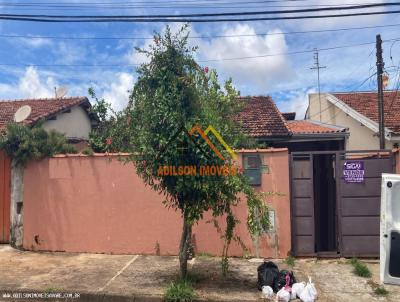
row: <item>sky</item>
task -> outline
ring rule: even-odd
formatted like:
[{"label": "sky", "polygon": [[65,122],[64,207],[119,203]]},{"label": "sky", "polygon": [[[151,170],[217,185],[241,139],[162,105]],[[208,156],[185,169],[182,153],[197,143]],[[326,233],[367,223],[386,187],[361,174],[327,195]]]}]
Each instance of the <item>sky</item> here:
[{"label": "sky", "polygon": [[[312,50],[318,47],[321,66],[327,66],[320,73],[321,92],[367,90],[376,90],[376,80],[373,75],[376,71],[375,40],[376,34],[381,34],[383,40],[400,39],[400,26],[395,26],[357,30],[304,33],[293,34],[293,32],[400,24],[400,14],[324,19],[190,24],[190,35],[195,38],[189,40],[191,45],[199,47],[195,57],[201,65],[216,69],[222,81],[230,77],[242,96],[255,95],[271,95],[282,112],[296,111],[298,119],[302,119],[308,104],[307,94],[318,91],[316,70],[309,69],[314,63]],[[114,109],[120,110],[127,104],[128,96],[136,80],[135,65],[144,62],[144,57],[136,52],[135,47],[147,47],[152,43],[152,39],[130,39],[152,37],[153,33],[164,31],[167,23],[42,23],[7,21],[0,21],[0,99],[53,97],[55,87],[66,87],[70,96],[87,96],[88,87],[93,87],[98,95],[111,102]],[[37,7],[12,9],[0,5],[0,13],[89,14],[147,14],[168,13],[175,14],[205,12],[249,11],[287,9],[309,5],[381,3],[386,1],[372,0],[317,1],[312,0],[271,2],[256,0],[218,0],[221,4],[215,3],[211,5],[210,1],[176,0],[165,1],[159,0],[138,0],[135,7],[120,9],[103,9],[95,8],[75,10],[60,9],[46,10]],[[383,44],[385,65],[390,77],[390,88],[396,86],[400,60],[400,42],[388,41]],[[54,39],[49,37],[65,38],[92,37],[123,37],[126,39]],[[325,50],[332,47],[355,45],[364,43],[371,44]],[[65,0],[52,3],[80,3],[84,1]],[[84,0],[87,4],[110,2],[97,0]],[[176,30],[183,24],[171,23],[171,29]],[[264,57],[233,60],[225,59],[264,56]],[[375,8],[370,11],[389,10],[394,8]],[[12,3],[28,3],[30,1],[13,1]],[[269,35],[250,36],[257,33],[264,33]],[[228,34],[235,37],[214,37]],[[207,6],[202,8],[192,6],[197,4]],[[86,67],[77,65],[107,65]],[[310,51],[305,53],[292,54],[301,51]],[[134,3],[134,0],[119,3]],[[34,2],[52,2],[43,0]]]}]

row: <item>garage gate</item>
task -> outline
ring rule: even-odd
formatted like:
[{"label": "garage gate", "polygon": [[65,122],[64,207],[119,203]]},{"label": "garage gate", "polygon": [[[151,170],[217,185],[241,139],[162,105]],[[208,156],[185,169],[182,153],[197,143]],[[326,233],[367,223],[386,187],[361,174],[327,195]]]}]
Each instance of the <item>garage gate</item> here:
[{"label": "garage gate", "polygon": [[349,151],[293,152],[290,157],[291,193],[292,247],[294,256],[349,257],[379,257],[379,251],[381,176],[382,173],[393,173],[395,165],[393,154],[389,149],[381,151]]}]

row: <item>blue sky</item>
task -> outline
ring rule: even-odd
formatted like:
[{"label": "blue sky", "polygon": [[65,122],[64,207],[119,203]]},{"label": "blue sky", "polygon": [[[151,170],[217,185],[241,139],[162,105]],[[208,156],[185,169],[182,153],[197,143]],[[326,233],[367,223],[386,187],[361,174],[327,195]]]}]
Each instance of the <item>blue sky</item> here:
[{"label": "blue sky", "polygon": [[[253,59],[209,62],[202,65],[217,69],[222,79],[232,77],[235,85],[242,95],[271,95],[282,111],[297,111],[298,118],[302,118],[307,104],[307,93],[316,91],[316,72],[309,69],[313,64],[313,53],[290,55],[286,53],[370,42],[375,42],[375,35],[381,33],[383,40],[400,38],[400,26],[361,30],[300,34],[281,34],[287,32],[383,25],[400,23],[400,16],[396,15],[295,21],[209,23],[191,25],[191,36],[244,35],[267,32],[271,35],[224,38],[211,38],[191,39],[190,43],[200,46],[196,57],[201,61],[272,54],[283,54],[278,56]],[[132,88],[136,77],[134,65],[143,62],[144,58],[135,51],[136,46],[146,47],[152,40],[86,40],[13,38],[0,36],[0,64],[17,64],[8,66],[0,65],[0,99],[39,97],[50,97],[54,95],[54,87],[67,86],[69,96],[86,95],[88,87],[94,87],[98,95],[110,100],[116,109],[121,109],[127,102],[128,90]],[[321,71],[321,91],[333,91],[371,90],[376,88],[375,76],[360,87],[360,83],[375,72],[375,44],[319,52],[320,63],[328,68]],[[154,31],[164,31],[165,23],[113,23],[91,24],[87,23],[63,24],[0,21],[0,35],[76,37],[150,37]],[[122,10],[95,9],[78,11],[63,11],[68,14],[123,14],[188,13],[211,11],[211,8],[199,9],[174,8],[171,4],[168,9],[160,8],[133,8]],[[387,67],[399,65],[400,60],[400,42],[393,44],[387,41],[384,45],[384,57]],[[314,5],[383,2],[379,1],[319,1],[307,0],[297,5]],[[1,13],[64,13],[58,9],[54,11],[32,10],[11,10],[0,7]],[[118,65],[107,67],[95,67],[36,66],[35,65],[76,65]],[[388,68],[391,80],[394,87],[397,68]],[[247,10],[259,10],[267,8],[254,4],[249,4]],[[152,0],[155,6],[164,6],[163,1]],[[298,2],[281,2],[287,5],[295,6]],[[213,8],[215,12],[223,12],[227,9]],[[238,8],[230,11],[246,10],[237,4]],[[172,29],[177,29],[180,24],[171,24]],[[30,3],[27,1],[15,1],[12,3]],[[392,46],[392,60],[388,52]],[[68,0],[63,2],[81,2]]]}]

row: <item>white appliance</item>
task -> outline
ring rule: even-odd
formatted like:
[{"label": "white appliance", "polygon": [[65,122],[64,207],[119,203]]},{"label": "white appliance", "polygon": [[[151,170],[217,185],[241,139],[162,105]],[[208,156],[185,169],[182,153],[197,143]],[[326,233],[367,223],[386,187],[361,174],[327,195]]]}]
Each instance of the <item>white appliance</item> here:
[{"label": "white appliance", "polygon": [[381,195],[381,209],[380,232],[380,278],[383,283],[400,284],[400,175],[394,174],[382,174]]}]

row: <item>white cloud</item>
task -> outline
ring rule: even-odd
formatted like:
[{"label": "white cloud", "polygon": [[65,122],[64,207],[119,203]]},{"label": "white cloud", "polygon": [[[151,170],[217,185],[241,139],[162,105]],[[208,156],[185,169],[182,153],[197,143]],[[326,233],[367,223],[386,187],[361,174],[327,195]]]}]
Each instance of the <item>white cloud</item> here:
[{"label": "white cloud", "polygon": [[296,112],[296,119],[304,119],[305,114],[308,106],[308,95],[309,93],[313,93],[316,91],[313,89],[307,89],[309,90],[305,90],[288,92],[287,93],[289,96],[288,100],[278,103],[278,106],[281,112]]},{"label": "white cloud", "polygon": [[35,98],[54,97],[54,87],[57,86],[54,79],[51,77],[47,77],[44,82],[40,78],[39,74],[36,68],[29,66],[26,70],[24,75],[20,78],[18,86],[18,90],[21,97],[26,98]]},{"label": "white cloud", "polygon": [[38,48],[46,46],[50,46],[53,44],[51,40],[50,39],[42,38],[20,38],[20,41],[24,44],[29,47],[36,48]]},{"label": "white cloud", "polygon": [[[367,16],[342,17],[332,18],[326,18],[303,20],[298,21],[293,23],[292,25],[298,25],[306,29],[319,29],[324,28],[343,27],[354,26],[371,25],[380,22],[384,17],[384,15],[371,15]],[[314,5],[328,5],[328,6],[333,4],[338,6],[351,5],[360,5],[371,4],[372,0],[361,0],[357,1],[351,0],[336,0],[329,3],[325,0],[317,0],[312,3]],[[314,14],[322,15],[351,13],[352,14],[362,12],[377,12],[386,10],[382,7],[374,7],[372,8],[367,8],[359,10],[335,11],[327,11],[316,13]],[[372,1],[377,4],[386,2],[383,0]],[[304,8],[299,6],[304,4],[299,4],[298,8]]]},{"label": "white cloud", "polygon": [[125,73],[119,73],[117,76],[117,82],[111,83],[108,90],[104,91],[103,98],[112,104],[112,107],[116,110],[121,110],[127,105],[129,97],[129,90],[133,89],[134,82],[134,78],[131,74]]},{"label": "white cloud", "polygon": [[[251,59],[233,60],[218,61],[208,63],[215,66],[218,70],[222,70],[225,76],[231,76],[238,85],[243,87],[249,85],[256,86],[266,92],[273,87],[276,88],[295,79],[296,75],[288,58],[283,53],[287,52],[288,48],[284,35],[268,35],[266,36],[251,36],[231,37],[222,39],[202,40],[197,41],[199,46],[199,53],[202,60],[209,60],[227,58],[237,58],[281,54],[283,55]],[[226,30],[221,33],[223,35],[254,35],[256,32],[254,28],[246,24],[239,24],[234,27]],[[269,33],[277,33],[281,32],[279,29],[269,30]],[[202,64],[207,65],[207,63]]]}]

